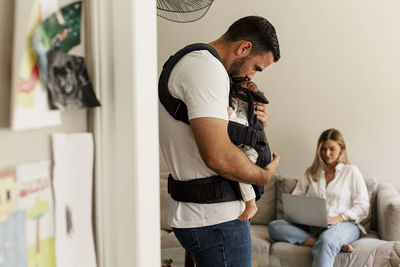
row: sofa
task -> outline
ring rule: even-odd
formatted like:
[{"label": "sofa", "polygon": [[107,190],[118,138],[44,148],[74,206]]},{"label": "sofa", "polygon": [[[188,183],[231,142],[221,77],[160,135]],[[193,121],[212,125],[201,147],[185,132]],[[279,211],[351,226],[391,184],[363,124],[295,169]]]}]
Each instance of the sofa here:
[{"label": "sofa", "polygon": [[[355,250],[351,253],[340,252],[335,259],[335,266],[375,266],[370,264],[377,260],[376,258],[383,254],[392,255],[389,249],[394,249],[399,247],[399,243],[394,241],[400,241],[400,194],[391,184],[385,183],[378,183],[373,179],[365,179],[370,197],[371,207],[369,216],[361,223],[368,233],[352,244]],[[295,188],[297,181],[296,177],[281,175],[275,175],[265,187],[265,193],[257,203],[258,211],[256,215],[251,221],[251,235],[253,248],[253,252],[258,255],[273,256],[268,258],[278,258],[292,266],[300,267],[305,266],[311,266],[312,260],[311,248],[309,247],[289,244],[284,242],[273,242],[269,236],[267,225],[273,220],[283,218],[282,197],[282,193],[291,193]],[[167,173],[162,173],[160,179],[161,237],[161,249],[167,248],[180,247],[179,243],[176,239],[171,229],[166,222],[168,210],[169,198],[167,191]],[[390,262],[391,258],[385,258],[377,261],[384,262]],[[382,250],[387,252],[382,254]]]}]

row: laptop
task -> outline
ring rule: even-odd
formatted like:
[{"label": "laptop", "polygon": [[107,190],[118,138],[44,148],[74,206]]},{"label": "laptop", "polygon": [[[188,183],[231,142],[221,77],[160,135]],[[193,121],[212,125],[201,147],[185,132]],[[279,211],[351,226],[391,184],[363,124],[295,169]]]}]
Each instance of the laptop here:
[{"label": "laptop", "polygon": [[284,193],[282,195],[283,201],[284,219],[289,222],[297,224],[306,225],[325,228],[329,228],[327,217],[326,203],[325,199],[321,198],[301,196]]}]

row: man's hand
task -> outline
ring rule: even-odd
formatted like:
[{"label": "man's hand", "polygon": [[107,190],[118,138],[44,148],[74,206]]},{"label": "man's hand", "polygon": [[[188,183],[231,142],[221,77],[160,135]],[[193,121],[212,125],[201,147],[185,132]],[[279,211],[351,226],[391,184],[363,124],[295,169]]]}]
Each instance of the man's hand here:
[{"label": "man's hand", "polygon": [[[267,105],[263,103],[256,102],[254,106],[254,113],[257,117],[262,123],[265,129],[267,127],[269,119],[269,115],[267,109]],[[256,84],[254,82],[250,81],[243,81],[245,82],[241,82],[240,85],[245,88],[247,88],[253,91],[259,91]],[[265,96],[266,96],[265,92],[260,92]]]},{"label": "man's hand", "polygon": [[340,216],[333,217],[329,217],[328,215],[328,225],[336,225],[344,221],[342,219]]}]

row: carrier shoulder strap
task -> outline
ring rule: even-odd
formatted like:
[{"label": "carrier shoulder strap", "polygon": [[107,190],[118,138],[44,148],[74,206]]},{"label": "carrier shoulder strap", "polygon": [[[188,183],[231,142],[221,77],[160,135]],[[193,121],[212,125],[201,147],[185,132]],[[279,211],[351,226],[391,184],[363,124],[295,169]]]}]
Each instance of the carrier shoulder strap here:
[{"label": "carrier shoulder strap", "polygon": [[159,99],[162,105],[165,107],[169,114],[177,120],[179,120],[187,124],[189,124],[187,108],[184,102],[172,96],[169,91],[168,86],[168,81],[173,68],[178,61],[184,56],[189,53],[196,50],[207,50],[222,63],[222,61],[219,55],[215,49],[211,46],[207,44],[203,43],[196,43],[187,46],[180,50],[168,59],[164,65],[160,77],[158,87],[159,95]]}]

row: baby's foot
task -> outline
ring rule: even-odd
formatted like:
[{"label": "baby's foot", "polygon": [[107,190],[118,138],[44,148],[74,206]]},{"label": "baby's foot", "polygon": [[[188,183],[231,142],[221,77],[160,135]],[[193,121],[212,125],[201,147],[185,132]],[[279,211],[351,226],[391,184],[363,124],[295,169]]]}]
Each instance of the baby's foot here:
[{"label": "baby's foot", "polygon": [[238,218],[238,220],[242,221],[246,221],[251,219],[256,213],[258,209],[257,206],[253,205],[251,206],[246,206],[245,210],[244,211]]},{"label": "baby's foot", "polygon": [[349,252],[349,253],[353,251],[355,249],[349,244],[344,244],[341,249],[342,252]]}]

